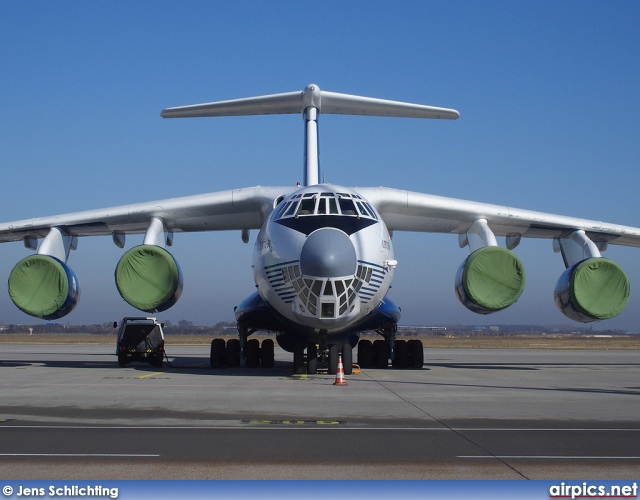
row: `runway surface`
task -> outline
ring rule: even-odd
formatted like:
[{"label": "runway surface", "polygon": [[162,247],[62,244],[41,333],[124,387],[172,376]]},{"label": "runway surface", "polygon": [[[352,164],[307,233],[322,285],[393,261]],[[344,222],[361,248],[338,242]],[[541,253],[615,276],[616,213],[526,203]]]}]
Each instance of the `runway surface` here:
[{"label": "runway surface", "polygon": [[333,386],[335,375],[291,375],[291,355],[277,349],[274,369],[209,369],[207,346],[168,346],[170,365],[160,370],[139,362],[119,369],[112,346],[1,344],[0,349],[0,477],[7,479],[272,479],[639,479],[640,467],[640,351],[580,351],[457,349],[426,349],[423,370],[366,370],[347,377],[348,387]]}]

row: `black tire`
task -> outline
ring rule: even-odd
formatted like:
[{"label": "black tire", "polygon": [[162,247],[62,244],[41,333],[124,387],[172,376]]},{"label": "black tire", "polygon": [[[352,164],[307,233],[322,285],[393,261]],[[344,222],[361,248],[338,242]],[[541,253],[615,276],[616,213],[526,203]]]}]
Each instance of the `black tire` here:
[{"label": "black tire", "polygon": [[260,347],[258,339],[250,339],[246,342],[245,351],[246,367],[251,368],[255,368],[260,366]]},{"label": "black tire", "polygon": [[226,346],[225,353],[225,359],[227,368],[236,368],[240,366],[240,343],[239,339],[229,339]]},{"label": "black tire", "polygon": [[407,342],[404,340],[396,340],[394,348],[394,359],[392,362],[392,367],[399,369],[406,369],[409,364],[409,348]]},{"label": "black tire", "polygon": [[260,351],[260,357],[261,367],[266,368],[274,368],[274,341],[271,339],[265,339],[262,343]]},{"label": "black tire", "polygon": [[225,344],[223,339],[217,338],[212,340],[211,344],[210,359],[210,367],[216,369],[225,367]]},{"label": "black tire", "polygon": [[152,366],[156,367],[157,368],[163,368],[163,353],[161,352],[157,353],[152,359],[152,363],[151,361]]},{"label": "black tire", "polygon": [[371,341],[366,339],[364,340],[360,340],[357,346],[358,351],[357,356],[358,364],[361,368],[365,369],[369,369],[373,367],[373,345]]},{"label": "black tire", "polygon": [[317,348],[316,344],[309,344],[307,348],[307,374],[317,374],[318,365]]},{"label": "black tire", "polygon": [[389,350],[386,340],[378,339],[373,342],[373,367],[379,369],[388,368]]},{"label": "black tire", "polygon": [[328,373],[334,375],[337,373],[338,361],[339,352],[340,346],[337,344],[329,345],[328,368]]},{"label": "black tire", "polygon": [[293,365],[292,374],[301,374],[305,373],[304,352],[305,345],[301,344],[297,344],[294,346],[293,359]]},{"label": "black tire", "polygon": [[408,342],[409,346],[409,367],[416,369],[422,369],[424,362],[424,356],[423,345],[421,341],[416,339],[413,339]]},{"label": "black tire", "polygon": [[345,375],[351,375],[352,373],[353,363],[352,358],[353,360],[353,349],[351,344],[347,343],[342,345],[342,356],[343,370]]},{"label": "black tire", "polygon": [[127,363],[127,358],[126,354],[118,354],[118,362],[119,366],[123,368],[126,367]]}]

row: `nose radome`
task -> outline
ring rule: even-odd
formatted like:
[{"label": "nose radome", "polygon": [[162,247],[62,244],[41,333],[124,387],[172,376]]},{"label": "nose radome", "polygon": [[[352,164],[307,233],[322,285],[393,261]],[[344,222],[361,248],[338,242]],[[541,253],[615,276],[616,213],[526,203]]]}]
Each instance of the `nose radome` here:
[{"label": "nose radome", "polygon": [[347,276],[355,274],[357,263],[355,248],[349,237],[342,231],[332,228],[322,228],[310,234],[303,246],[300,258],[301,271],[303,275],[319,277],[336,277]]}]

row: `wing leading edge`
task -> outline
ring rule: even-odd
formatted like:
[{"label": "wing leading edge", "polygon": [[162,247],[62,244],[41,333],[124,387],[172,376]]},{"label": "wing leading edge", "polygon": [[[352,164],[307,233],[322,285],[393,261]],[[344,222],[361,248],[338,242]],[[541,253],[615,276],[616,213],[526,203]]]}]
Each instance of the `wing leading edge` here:
[{"label": "wing leading edge", "polygon": [[383,219],[389,230],[462,234],[468,231],[477,219],[485,219],[495,236],[517,236],[535,238],[562,238],[577,230],[584,230],[587,236],[595,243],[606,243],[636,247],[640,247],[640,228],[626,226],[553,214],[420,193],[381,187],[375,188],[353,188],[374,205]]},{"label": "wing leading edge", "polygon": [[45,238],[53,227],[63,228],[65,232],[71,236],[89,236],[110,235],[116,232],[125,234],[144,233],[149,229],[150,222],[154,217],[162,220],[167,230],[177,232],[228,230],[259,229],[272,209],[276,198],[289,194],[295,187],[257,187],[248,188],[175,198],[53,216],[28,219],[0,224],[0,242],[19,241],[28,238]]},{"label": "wing leading edge", "polygon": [[[295,186],[277,187],[256,187],[210,193],[52,216],[28,219],[0,224],[0,242],[20,241],[27,237],[44,238],[52,227],[63,227],[71,236],[88,236],[109,235],[116,231],[128,234],[143,233],[148,230],[150,220],[155,217],[161,218],[168,230],[179,232],[254,229],[259,229],[273,208],[274,202],[279,196],[286,196],[294,190]],[[593,241],[640,248],[640,228],[465,200],[383,187],[354,188],[375,206],[389,229],[393,231],[434,232],[458,234],[465,233],[477,219],[486,219],[495,236],[519,235],[534,238],[561,238],[576,230],[584,230]]]}]

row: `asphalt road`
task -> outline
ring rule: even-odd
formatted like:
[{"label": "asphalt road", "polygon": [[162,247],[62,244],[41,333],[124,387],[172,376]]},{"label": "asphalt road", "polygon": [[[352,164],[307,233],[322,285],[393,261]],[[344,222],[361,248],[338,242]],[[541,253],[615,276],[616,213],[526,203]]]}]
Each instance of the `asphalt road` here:
[{"label": "asphalt road", "polygon": [[208,349],[204,346],[177,346],[168,348],[170,365],[160,370],[138,363],[119,369],[111,346],[0,345],[0,476],[6,479],[295,479],[569,479],[574,478],[637,479],[640,471],[640,351],[579,351],[442,349],[426,350],[423,370],[369,370],[347,377],[348,387],[333,386],[334,375],[292,376],[290,355],[278,350],[274,369],[208,369]]}]

